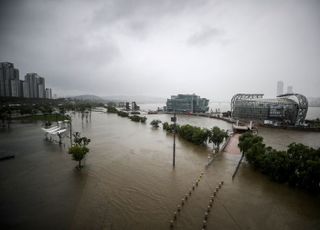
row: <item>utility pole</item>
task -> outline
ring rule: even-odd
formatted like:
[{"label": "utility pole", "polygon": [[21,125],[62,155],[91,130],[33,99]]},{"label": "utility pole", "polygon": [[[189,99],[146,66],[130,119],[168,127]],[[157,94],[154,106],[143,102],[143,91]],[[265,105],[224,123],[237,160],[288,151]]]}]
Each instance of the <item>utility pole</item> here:
[{"label": "utility pole", "polygon": [[176,119],[177,121],[176,117],[176,113],[174,111],[174,117],[171,117],[171,121],[175,123],[172,124],[174,125],[173,132],[173,167],[175,167],[175,141],[176,137],[175,139],[176,133]]},{"label": "utility pole", "polygon": [[70,146],[71,148],[73,143],[72,142],[72,120],[71,115],[67,116],[69,117],[69,123],[68,121],[69,125],[69,129],[70,141]]}]

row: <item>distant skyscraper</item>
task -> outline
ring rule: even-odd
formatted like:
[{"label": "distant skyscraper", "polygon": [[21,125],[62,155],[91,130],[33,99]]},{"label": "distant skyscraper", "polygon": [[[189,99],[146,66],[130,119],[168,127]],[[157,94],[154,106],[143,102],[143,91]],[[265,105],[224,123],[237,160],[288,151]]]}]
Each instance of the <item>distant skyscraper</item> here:
[{"label": "distant skyscraper", "polygon": [[25,83],[26,81],[29,88],[29,98],[36,98],[37,96],[37,92],[36,75],[38,74],[34,73],[27,73],[25,76]]},{"label": "distant skyscraper", "polygon": [[15,78],[15,71],[13,63],[6,62],[2,62],[1,64],[0,62],[0,96],[4,96],[8,97],[12,96],[12,88],[11,83]]},{"label": "distant skyscraper", "polygon": [[[37,98],[46,98],[47,94],[46,95],[45,80],[42,76],[41,78],[37,73],[27,73],[25,76],[25,80],[23,81],[19,79],[19,70],[15,68],[13,63],[7,62],[0,62],[0,97],[14,97]],[[49,95],[52,99],[52,93],[50,88]]]},{"label": "distant skyscraper", "polygon": [[278,81],[277,84],[277,96],[278,96],[283,94],[284,85],[283,81]]},{"label": "distant skyscraper", "polygon": [[24,81],[23,80],[19,80],[19,97],[24,97],[24,93],[23,89]]},{"label": "distant skyscraper", "polygon": [[288,94],[292,94],[293,92],[293,87],[292,86],[288,86],[287,88],[287,92]]},{"label": "distant skyscraper", "polygon": [[13,77],[10,82],[11,86],[11,95],[9,96],[15,97],[19,97],[20,95],[20,85],[19,74],[19,70],[17,69],[13,69]]},{"label": "distant skyscraper", "polygon": [[52,99],[52,89],[50,88],[46,88],[46,98],[48,99]]},{"label": "distant skyscraper", "polygon": [[27,73],[25,76],[25,82],[27,82],[29,89],[29,97],[32,98],[45,98],[46,94],[45,89],[45,80],[42,76],[41,78],[37,73]]},{"label": "distant skyscraper", "polygon": [[38,77],[37,80],[38,97],[39,98],[44,98],[46,97],[45,86],[45,79],[42,77]]},{"label": "distant skyscraper", "polygon": [[30,96],[30,90],[29,83],[26,79],[24,82],[23,80],[23,97],[25,98],[29,98]]}]

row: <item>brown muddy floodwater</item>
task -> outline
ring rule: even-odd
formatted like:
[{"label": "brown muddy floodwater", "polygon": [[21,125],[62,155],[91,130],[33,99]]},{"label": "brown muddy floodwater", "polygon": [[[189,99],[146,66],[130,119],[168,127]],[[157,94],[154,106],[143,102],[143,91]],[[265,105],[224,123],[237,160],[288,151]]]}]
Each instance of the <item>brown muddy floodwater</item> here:
[{"label": "brown muddy floodwater", "polygon": [[[15,159],[0,162],[0,223],[1,229],[140,229],[169,229],[169,223],[181,200],[190,189],[203,170],[204,175],[184,206],[175,223],[174,229],[201,229],[205,211],[208,205],[210,196],[220,181],[224,180],[224,184],[218,193],[208,217],[207,229],[320,229],[320,199],[303,191],[293,189],[281,184],[274,183],[264,176],[252,170],[246,163],[242,164],[234,181],[232,181],[231,176],[240,157],[239,153],[233,151],[235,147],[227,148],[227,152],[218,155],[208,169],[204,167],[208,160],[208,154],[212,151],[211,146],[207,147],[196,146],[177,138],[176,167],[172,169],[172,136],[167,134],[161,129],[152,129],[149,124],[152,119],[170,121],[170,115],[148,115],[147,124],[134,123],[128,119],[112,114],[94,112],[90,122],[82,122],[78,115],[73,116],[74,131],[78,131],[92,139],[84,168],[80,172],[74,169],[76,164],[67,153],[68,139],[65,147],[44,141],[40,124],[13,124],[10,129],[0,130],[0,147],[2,152],[16,154]],[[209,128],[215,125],[225,129],[230,128],[230,124],[217,120],[202,117],[178,116],[178,122],[191,124]],[[297,138],[306,135],[318,144],[319,134],[301,133]],[[284,138],[292,139],[291,135],[284,134]]]}]

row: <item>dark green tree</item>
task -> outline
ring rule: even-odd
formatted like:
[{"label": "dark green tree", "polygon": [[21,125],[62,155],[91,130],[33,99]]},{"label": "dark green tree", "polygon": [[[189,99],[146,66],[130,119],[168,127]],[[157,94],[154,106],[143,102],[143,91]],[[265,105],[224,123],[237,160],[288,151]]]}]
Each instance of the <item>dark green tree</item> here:
[{"label": "dark green tree", "polygon": [[78,161],[78,169],[80,169],[84,166],[81,165],[82,160],[84,159],[86,155],[89,152],[89,148],[87,146],[91,141],[89,138],[85,137],[81,137],[80,133],[78,132],[77,132],[73,134],[74,138],[74,145],[69,148],[68,153],[72,155],[73,160]]},{"label": "dark green tree", "polygon": [[150,124],[150,126],[151,124],[153,128],[158,128],[160,123],[161,123],[161,120],[152,120]]},{"label": "dark green tree", "polygon": [[209,142],[212,143],[213,143],[213,150],[214,148],[216,153],[219,152],[221,143],[225,140],[224,139],[228,137],[228,135],[226,131],[220,128],[216,126],[212,128],[209,133]]}]

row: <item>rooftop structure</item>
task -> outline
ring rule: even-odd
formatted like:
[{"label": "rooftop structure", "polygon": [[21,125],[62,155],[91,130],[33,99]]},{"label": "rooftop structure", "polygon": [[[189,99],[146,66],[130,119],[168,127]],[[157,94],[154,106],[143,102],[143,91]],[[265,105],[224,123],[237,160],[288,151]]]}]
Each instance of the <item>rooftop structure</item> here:
[{"label": "rooftop structure", "polygon": [[270,123],[277,123],[289,125],[303,125],[307,112],[308,108],[308,102],[305,96],[298,94],[286,94],[280,95],[276,98],[272,99],[264,99],[262,94],[237,94],[232,97],[231,103],[231,110],[233,119],[246,120],[251,120],[259,122]]},{"label": "rooftop structure", "polygon": [[203,113],[208,111],[209,110],[208,103],[209,105],[209,100],[205,98],[199,98],[201,97],[194,94],[179,94],[175,96],[171,96],[171,99],[167,99],[166,108],[167,111],[170,112],[191,113]]}]

